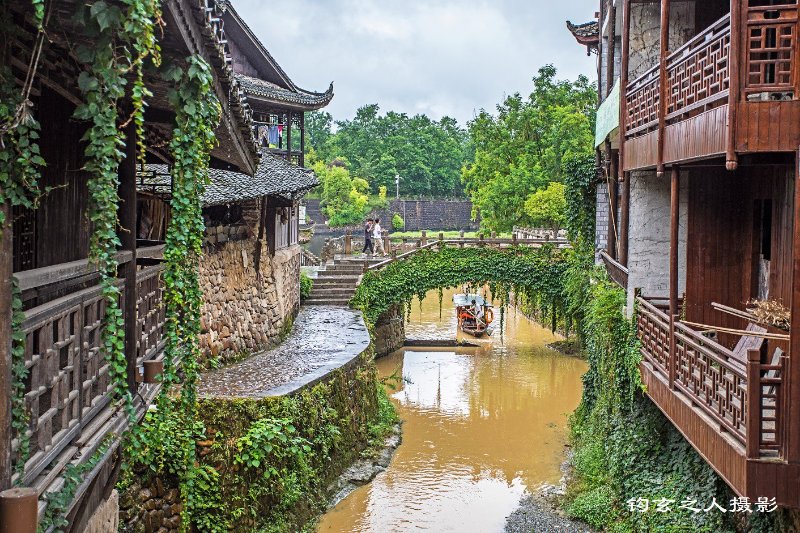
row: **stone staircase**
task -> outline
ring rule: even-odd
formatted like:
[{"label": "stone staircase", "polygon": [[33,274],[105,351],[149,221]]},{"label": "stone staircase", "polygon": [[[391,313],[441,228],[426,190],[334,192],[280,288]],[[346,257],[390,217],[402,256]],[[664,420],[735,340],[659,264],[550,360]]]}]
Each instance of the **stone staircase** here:
[{"label": "stone staircase", "polygon": [[366,259],[362,256],[337,256],[333,261],[329,261],[318,271],[310,297],[302,303],[308,305],[347,306],[354,294],[360,277],[363,272],[365,261],[372,263],[381,261],[383,259]]}]

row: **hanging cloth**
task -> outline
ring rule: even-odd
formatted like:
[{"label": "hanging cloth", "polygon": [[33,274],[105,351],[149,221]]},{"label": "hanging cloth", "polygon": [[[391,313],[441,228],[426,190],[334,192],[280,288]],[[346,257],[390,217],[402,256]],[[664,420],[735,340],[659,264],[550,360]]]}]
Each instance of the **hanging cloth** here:
[{"label": "hanging cloth", "polygon": [[268,139],[269,145],[278,145],[279,141],[280,132],[278,126],[273,125],[269,127]]}]

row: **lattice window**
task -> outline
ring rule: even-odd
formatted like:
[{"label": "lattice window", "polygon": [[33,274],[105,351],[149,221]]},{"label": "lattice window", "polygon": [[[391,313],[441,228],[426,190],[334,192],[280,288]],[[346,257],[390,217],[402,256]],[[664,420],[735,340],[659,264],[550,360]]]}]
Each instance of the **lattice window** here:
[{"label": "lattice window", "polygon": [[747,13],[747,59],[745,89],[749,92],[778,92],[794,90],[794,76],[792,67],[797,39],[797,5],[760,6],[752,7],[752,4]]},{"label": "lattice window", "polygon": [[163,264],[137,271],[137,330],[138,334],[137,345],[137,365],[156,356],[163,347],[163,332],[165,321],[165,308],[163,304],[163,284],[162,280]]}]

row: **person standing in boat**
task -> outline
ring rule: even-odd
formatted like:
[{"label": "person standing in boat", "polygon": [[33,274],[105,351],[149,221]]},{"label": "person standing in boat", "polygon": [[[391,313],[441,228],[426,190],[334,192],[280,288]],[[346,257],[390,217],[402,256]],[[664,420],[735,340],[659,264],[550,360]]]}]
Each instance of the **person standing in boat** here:
[{"label": "person standing in boat", "polygon": [[367,218],[364,228],[364,233],[365,243],[361,254],[373,254],[374,252],[372,240],[373,218]]},{"label": "person standing in boat", "polygon": [[373,256],[378,256],[379,253],[385,257],[388,255],[385,250],[383,240],[382,229],[379,222],[380,222],[380,218],[375,218],[372,231],[372,238],[374,249]]},{"label": "person standing in boat", "polygon": [[484,319],[484,315],[483,306],[478,305],[477,301],[473,299],[472,302],[472,313],[476,320],[476,325],[485,325]]}]

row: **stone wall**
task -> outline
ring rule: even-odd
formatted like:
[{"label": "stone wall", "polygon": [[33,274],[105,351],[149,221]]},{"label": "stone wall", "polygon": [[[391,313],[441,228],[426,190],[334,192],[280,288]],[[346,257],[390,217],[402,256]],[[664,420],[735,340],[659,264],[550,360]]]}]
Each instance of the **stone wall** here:
[{"label": "stone wall", "polygon": [[[631,172],[631,191],[630,206],[628,308],[632,313],[635,290],[640,288],[645,296],[667,297],[669,292],[669,258],[670,240],[671,190],[670,177],[668,173],[659,178],[654,171]],[[686,270],[686,252],[688,201],[688,173],[681,173],[679,244],[679,293],[685,292]]]},{"label": "stone wall", "polygon": [[[119,531],[126,533],[163,533],[178,532],[180,528],[180,516],[182,508],[180,494],[177,488],[177,481],[171,482],[166,482],[156,477],[150,477],[145,474],[124,491],[119,500]],[[116,528],[108,531],[117,532]]]},{"label": "stone wall", "polygon": [[[391,220],[394,213],[398,213],[405,218],[405,229],[409,231],[430,230],[452,231],[465,230],[473,230],[479,228],[479,221],[472,221],[472,203],[468,200],[400,200],[391,200],[389,209],[373,212],[371,216],[378,216],[381,220],[384,228],[391,230]],[[310,199],[305,201],[307,208],[307,216],[319,224],[325,221],[319,206],[319,200]]]},{"label": "stone wall", "polygon": [[200,267],[200,281],[204,296],[200,342],[202,350],[207,357],[220,356],[224,359],[243,351],[252,352],[267,348],[277,343],[290,324],[299,309],[299,277],[301,248],[297,244],[277,251],[271,257],[265,240],[261,245],[260,263],[257,270],[257,240],[246,225],[220,226],[208,228],[204,254]]},{"label": "stone wall", "polygon": [[403,347],[405,340],[405,323],[402,310],[402,306],[396,304],[389,308],[389,310],[380,317],[374,327],[374,335],[375,357],[383,357]]},{"label": "stone wall", "polygon": [[[629,79],[633,81],[651,68],[658,64],[660,55],[660,3],[638,3],[631,5],[630,47],[629,60]],[[670,50],[675,50],[692,38],[695,33],[695,2],[685,1],[675,1],[671,3],[670,14],[670,25],[669,46]]]}]

